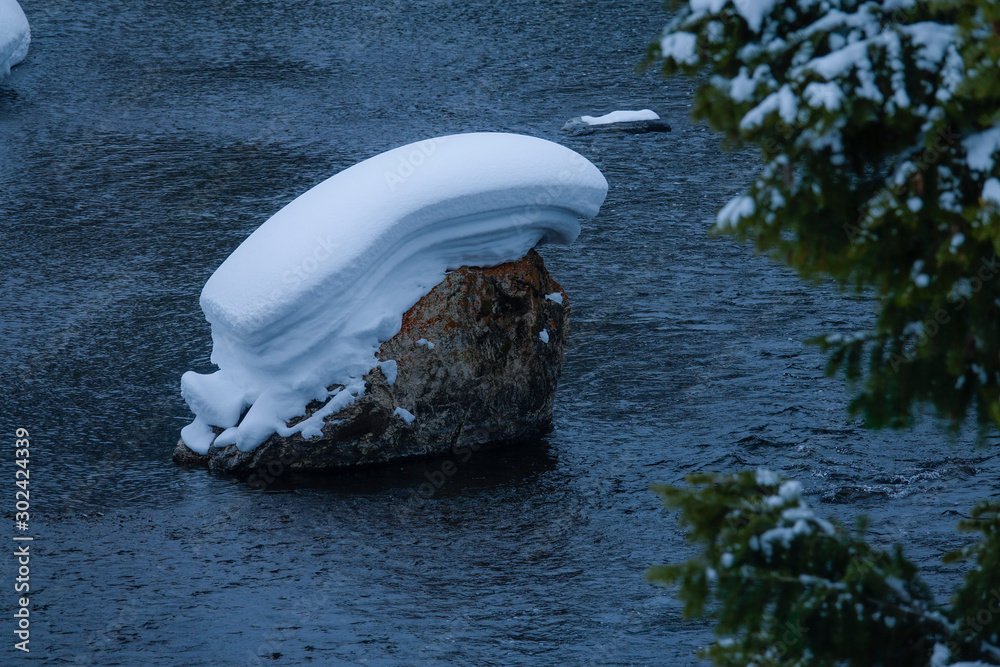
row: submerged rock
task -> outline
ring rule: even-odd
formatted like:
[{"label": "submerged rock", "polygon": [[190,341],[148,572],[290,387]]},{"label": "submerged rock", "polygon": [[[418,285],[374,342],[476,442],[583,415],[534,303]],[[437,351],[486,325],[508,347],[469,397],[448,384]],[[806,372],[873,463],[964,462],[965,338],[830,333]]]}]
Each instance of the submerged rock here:
[{"label": "submerged rock", "polygon": [[[450,273],[404,315],[401,331],[380,346],[379,358],[384,362],[366,375],[365,394],[350,405],[325,418],[321,436],[314,438],[272,436],[253,451],[243,452],[234,445],[212,449],[200,456],[180,441],[174,453],[175,462],[246,474],[277,461],[283,470],[304,472],[340,469],[454,452],[528,438],[548,429],[565,346],[569,305],[560,287],[549,275],[539,255],[533,250],[521,259],[490,268],[463,267]],[[316,402],[307,407],[305,419],[323,406]]]}]

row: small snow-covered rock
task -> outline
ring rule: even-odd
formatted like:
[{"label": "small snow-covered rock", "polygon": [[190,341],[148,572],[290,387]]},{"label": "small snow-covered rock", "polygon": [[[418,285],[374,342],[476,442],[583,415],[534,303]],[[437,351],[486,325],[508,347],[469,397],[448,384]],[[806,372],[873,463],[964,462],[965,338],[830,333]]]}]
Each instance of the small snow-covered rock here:
[{"label": "small snow-covered rock", "polygon": [[581,116],[580,120],[589,125],[599,125],[626,122],[657,120],[661,119],[658,114],[648,109],[637,111],[627,111],[623,110],[611,112],[607,114],[597,117],[591,116]]},{"label": "small snow-covered rock", "polygon": [[664,132],[671,131],[670,125],[661,119],[658,114],[648,109],[637,111],[616,111],[597,117],[587,115],[573,118],[567,121],[561,129],[575,136],[592,134],[597,132],[612,133],[628,133],[633,134],[651,132]]}]

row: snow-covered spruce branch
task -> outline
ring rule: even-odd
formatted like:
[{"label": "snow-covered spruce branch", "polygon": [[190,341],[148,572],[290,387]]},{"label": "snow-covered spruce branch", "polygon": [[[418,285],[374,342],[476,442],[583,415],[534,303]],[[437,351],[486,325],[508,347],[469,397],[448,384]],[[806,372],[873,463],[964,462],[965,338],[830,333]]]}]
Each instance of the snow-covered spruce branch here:
[{"label": "snow-covered spruce branch", "polygon": [[[721,207],[714,230],[752,241],[760,251],[814,279],[831,278],[847,289],[875,295],[882,304],[870,338],[842,343],[816,337],[830,355],[829,373],[843,372],[859,391],[849,408],[872,426],[903,427],[913,422],[918,405],[928,403],[956,428],[973,411],[980,426],[1000,423],[1000,338],[993,333],[1000,315],[1000,280],[986,284],[982,298],[963,300],[969,267],[993,256],[1000,227],[1000,70],[996,65],[1000,42],[1000,2],[889,0],[691,0],[675,3],[677,14],[649,49],[649,63],[659,62],[663,73],[700,76],[692,114],[723,133],[731,145],[760,147],[763,167],[744,192]],[[912,354],[903,354],[909,325],[931,321],[940,312],[956,320]]]}]

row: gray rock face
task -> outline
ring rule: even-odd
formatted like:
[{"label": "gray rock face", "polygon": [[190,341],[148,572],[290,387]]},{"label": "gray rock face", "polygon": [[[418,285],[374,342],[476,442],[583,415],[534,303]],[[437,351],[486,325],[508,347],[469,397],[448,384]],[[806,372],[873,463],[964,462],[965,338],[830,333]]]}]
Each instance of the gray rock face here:
[{"label": "gray rock face", "polygon": [[[325,471],[449,453],[460,454],[488,445],[524,439],[548,429],[565,346],[569,305],[560,287],[549,275],[539,255],[532,250],[523,259],[491,268],[464,267],[452,272],[404,315],[401,331],[380,347],[379,359],[397,361],[398,375],[392,385],[379,367],[367,374],[365,395],[326,419],[322,436],[310,439],[274,435],[252,452],[240,452],[234,445],[212,449],[205,455],[194,454],[181,440],[174,453],[174,461],[242,474],[265,468],[294,472]],[[305,417],[322,407],[318,402],[308,406]]]}]

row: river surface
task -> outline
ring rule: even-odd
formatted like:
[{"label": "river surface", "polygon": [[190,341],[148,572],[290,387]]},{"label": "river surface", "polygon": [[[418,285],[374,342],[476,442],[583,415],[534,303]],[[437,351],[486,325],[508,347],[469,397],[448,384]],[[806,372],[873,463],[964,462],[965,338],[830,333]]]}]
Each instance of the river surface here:
[{"label": "river surface", "polygon": [[[950,442],[930,419],[907,432],[871,432],[846,417],[847,393],[840,378],[825,379],[823,355],[800,341],[820,332],[852,332],[871,323],[874,303],[824,285],[810,285],[741,244],[705,234],[716,211],[754,176],[754,155],[722,151],[719,136],[688,120],[694,82],[634,73],[646,43],[668,18],[657,2],[426,0],[422,2],[23,0],[34,37],[27,61],[0,84],[0,233],[6,258],[0,271],[0,363],[4,517],[13,521],[13,431],[20,426],[31,432],[31,663],[108,665],[575,665],[699,664],[694,651],[712,640],[707,622],[683,620],[674,594],[642,580],[647,566],[692,555],[680,528],[647,487],[652,482],[680,483],[686,473],[768,466],[801,480],[819,513],[850,523],[859,512],[872,518],[871,536],[879,545],[902,543],[942,600],[961,572],[940,564],[940,553],[965,542],[954,526],[976,500],[1000,492],[996,437],[980,450],[964,435]],[[524,447],[477,454],[416,511],[403,512],[410,491],[441,466],[432,462],[345,474],[305,488],[260,492],[230,478],[176,467],[169,458],[189,414],[178,393],[184,370],[210,371],[210,332],[197,302],[205,280],[242,239],[288,201],[333,173],[384,150],[437,135],[486,130],[525,133],[561,142],[593,160],[610,182],[608,201],[574,246],[542,248],[548,267],[572,299],[571,333],[551,434]],[[558,130],[571,116],[652,107],[674,126],[670,134],[568,138]],[[2,663],[12,655],[14,559],[2,557]]]}]

